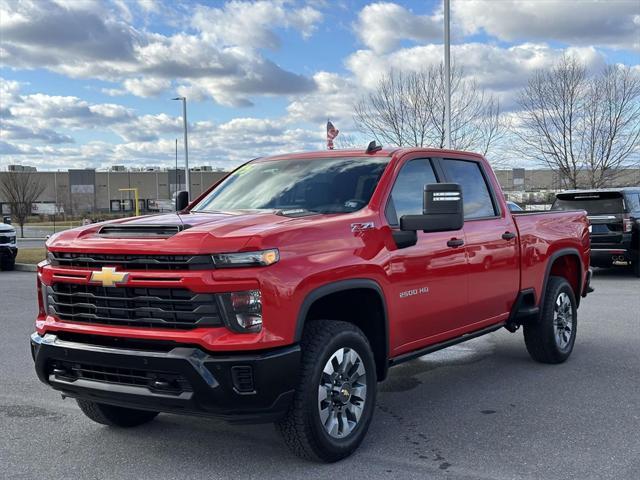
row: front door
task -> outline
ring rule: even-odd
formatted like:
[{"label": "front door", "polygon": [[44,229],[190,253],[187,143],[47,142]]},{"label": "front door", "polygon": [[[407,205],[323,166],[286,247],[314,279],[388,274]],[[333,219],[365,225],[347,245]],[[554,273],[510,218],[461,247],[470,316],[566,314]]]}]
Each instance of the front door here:
[{"label": "front door", "polygon": [[[455,232],[417,233],[418,239],[415,246],[391,250],[385,269],[391,283],[390,309],[394,313],[391,343],[393,356],[433,343],[437,343],[447,337],[446,333],[462,323],[465,317],[467,298],[466,256],[464,246],[460,245],[465,233],[461,230]],[[422,214],[424,185],[438,182],[431,160],[420,158],[409,160],[402,164],[387,202],[385,215],[391,229],[398,229],[400,216],[411,214]],[[460,241],[451,242],[452,238]]]}]

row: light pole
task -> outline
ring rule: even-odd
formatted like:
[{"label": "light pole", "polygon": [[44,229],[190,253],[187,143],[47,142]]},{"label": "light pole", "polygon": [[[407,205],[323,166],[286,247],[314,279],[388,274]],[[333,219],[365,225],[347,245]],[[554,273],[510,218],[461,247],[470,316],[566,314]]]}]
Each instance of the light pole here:
[{"label": "light pole", "polygon": [[185,189],[189,195],[190,190],[190,179],[188,157],[188,153],[187,130],[187,118],[186,101],[186,97],[182,96],[171,99],[174,100],[181,100],[183,105],[183,114],[184,136],[185,162]]},{"label": "light pole", "polygon": [[178,167],[178,140],[176,137],[175,142],[175,179],[176,189],[174,193],[176,193],[179,189],[180,184],[179,180]]},{"label": "light pole", "polygon": [[450,73],[450,0],[444,0],[444,53],[445,97],[445,146],[447,149],[451,149],[451,96]]}]

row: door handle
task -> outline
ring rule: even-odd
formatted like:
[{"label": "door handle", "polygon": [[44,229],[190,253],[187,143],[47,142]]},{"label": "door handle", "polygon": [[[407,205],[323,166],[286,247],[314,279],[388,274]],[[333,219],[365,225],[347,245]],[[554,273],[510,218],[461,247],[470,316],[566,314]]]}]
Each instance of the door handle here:
[{"label": "door handle", "polygon": [[464,245],[464,240],[462,239],[452,238],[447,242],[447,246],[451,248],[455,248],[460,247]]},{"label": "door handle", "polygon": [[503,234],[502,235],[502,239],[507,240],[507,241],[512,240],[515,238],[516,238],[516,234],[508,231]]}]

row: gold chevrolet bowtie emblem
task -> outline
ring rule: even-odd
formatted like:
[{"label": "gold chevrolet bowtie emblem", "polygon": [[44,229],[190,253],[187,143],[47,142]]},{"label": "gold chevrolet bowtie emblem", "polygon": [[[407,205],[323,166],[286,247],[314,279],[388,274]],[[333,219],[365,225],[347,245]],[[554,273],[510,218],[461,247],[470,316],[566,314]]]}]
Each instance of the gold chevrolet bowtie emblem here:
[{"label": "gold chevrolet bowtie emblem", "polygon": [[116,284],[125,282],[129,274],[124,272],[116,272],[115,268],[107,267],[103,267],[100,271],[96,271],[92,272],[91,276],[90,281],[95,282],[100,282],[103,287],[111,287],[116,286]]}]

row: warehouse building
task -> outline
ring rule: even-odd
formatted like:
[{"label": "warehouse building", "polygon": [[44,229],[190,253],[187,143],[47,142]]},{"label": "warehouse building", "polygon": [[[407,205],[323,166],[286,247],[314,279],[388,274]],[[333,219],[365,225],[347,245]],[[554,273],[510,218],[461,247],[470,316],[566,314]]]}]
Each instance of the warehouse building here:
[{"label": "warehouse building", "polygon": [[[115,166],[109,171],[97,171],[93,169],[72,169],[67,171],[49,172],[36,172],[31,166],[12,165],[10,171],[28,173],[46,186],[44,191],[34,206],[34,213],[39,214],[63,213],[73,215],[82,215],[98,213],[134,212],[135,195],[134,188],[138,190],[140,212],[146,213],[172,210],[174,194],[185,188],[185,173],[183,169],[170,169],[148,168],[143,171],[128,170],[123,167]],[[519,192],[551,192],[562,190],[562,183],[558,174],[550,170],[515,168],[511,169],[496,170],[497,177],[503,189],[511,199],[518,201],[522,196]],[[208,167],[190,169],[191,194],[193,199],[225,176],[227,172],[213,171]],[[613,186],[640,185],[640,169],[629,169],[622,172]],[[8,213],[8,206],[0,190],[0,207],[3,213]],[[0,172],[0,183],[7,172]]]},{"label": "warehouse building", "polygon": [[[183,169],[156,170],[150,171],[97,171],[93,169],[71,169],[67,171],[51,172],[30,172],[34,179],[46,187],[34,207],[34,213],[39,214],[63,213],[73,215],[82,215],[94,213],[135,212],[135,188],[138,192],[139,210],[143,213],[171,210],[175,193],[185,189],[185,173]],[[193,168],[190,172],[190,190],[194,199],[227,173]],[[0,206],[4,214],[8,213],[8,206],[0,190]],[[7,172],[0,172],[0,183]]]}]

